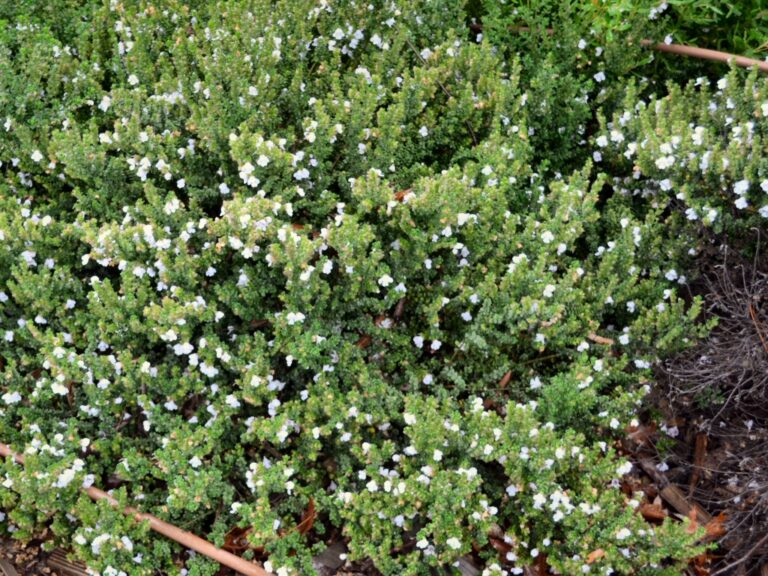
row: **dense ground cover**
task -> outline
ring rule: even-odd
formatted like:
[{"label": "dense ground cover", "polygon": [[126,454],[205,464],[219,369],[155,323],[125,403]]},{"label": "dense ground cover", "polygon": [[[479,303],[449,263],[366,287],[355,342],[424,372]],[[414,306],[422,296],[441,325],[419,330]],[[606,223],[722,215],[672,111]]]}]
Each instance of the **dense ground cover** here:
[{"label": "dense ground cover", "polygon": [[[106,505],[93,504],[77,490],[85,484],[114,488],[115,496],[222,544],[237,525],[277,573],[312,574],[310,558],[334,536],[348,538],[349,558],[370,558],[383,574],[427,574],[471,552],[486,561],[485,574],[516,574],[542,559],[557,574],[675,574],[696,553],[699,534],[678,523],[648,524],[637,511],[642,499],[619,490],[620,478],[631,469],[616,442],[636,420],[656,361],[690,346],[710,325],[697,322],[699,300],[683,297],[691,262],[701,248],[700,226],[737,236],[768,221],[767,84],[754,73],[735,71],[713,81],[702,75],[685,88],[663,84],[665,66],[638,44],[641,37],[662,38],[677,25],[667,4],[538,3],[535,7],[453,2],[163,2],[34,2],[0,10],[0,266],[0,368],[2,376],[0,439],[26,455],[26,466],[3,462],[0,495],[5,529],[24,539],[47,527],[101,574],[179,573],[179,551]],[[218,566],[199,556],[185,562],[189,574],[214,574]],[[297,529],[310,507],[318,516]]]}]

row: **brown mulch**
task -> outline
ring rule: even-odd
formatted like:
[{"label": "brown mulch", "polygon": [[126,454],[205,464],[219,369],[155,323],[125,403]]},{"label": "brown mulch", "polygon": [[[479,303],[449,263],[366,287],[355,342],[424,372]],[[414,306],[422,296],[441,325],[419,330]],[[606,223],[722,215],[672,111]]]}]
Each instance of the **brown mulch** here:
[{"label": "brown mulch", "polygon": [[[689,503],[697,503],[712,517],[718,518],[718,548],[703,565],[691,569],[696,576],[768,576],[768,257],[747,260],[720,244],[721,250],[702,259],[702,277],[690,288],[705,299],[706,316],[718,318],[718,325],[707,338],[691,349],[665,362],[657,376],[657,385],[651,400],[655,414],[640,434],[649,474],[659,476],[678,489]],[[660,422],[662,429],[656,430],[650,422]]]},{"label": "brown mulch", "polygon": [[37,540],[24,544],[10,538],[2,538],[0,542],[0,575],[5,576],[46,576],[65,576],[51,569],[46,562],[49,554],[41,549],[42,542]]}]

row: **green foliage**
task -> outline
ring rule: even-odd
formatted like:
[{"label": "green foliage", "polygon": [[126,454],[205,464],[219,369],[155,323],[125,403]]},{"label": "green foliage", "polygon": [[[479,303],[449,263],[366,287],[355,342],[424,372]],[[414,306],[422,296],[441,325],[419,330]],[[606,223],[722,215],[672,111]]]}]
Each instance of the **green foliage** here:
[{"label": "green foliage", "polygon": [[761,59],[765,57],[766,39],[768,32],[768,7],[763,0],[667,0],[670,8],[670,14],[680,40],[704,47],[717,49]]},{"label": "green foliage", "polygon": [[[499,3],[270,1],[73,3],[64,0],[46,5],[73,16],[63,22],[31,1],[1,14],[0,64],[0,439],[26,454],[26,466],[2,462],[0,498],[8,531],[27,539],[45,526],[101,574],[179,574],[182,557],[190,574],[214,574],[215,566],[149,534],[148,527],[80,494],[82,485],[115,486],[114,496],[222,544],[232,526],[244,527],[278,573],[312,574],[311,558],[331,532],[346,536],[351,559],[369,557],[384,574],[428,574],[474,549],[486,560],[485,574],[518,574],[539,555],[563,574],[672,574],[700,549],[682,524],[648,525],[636,511],[640,498],[619,491],[619,478],[631,468],[615,453],[614,442],[632,422],[656,359],[681,349],[708,329],[696,320],[700,305],[677,294],[698,239],[685,208],[732,230],[759,225],[765,83],[732,73],[720,93],[675,88],[645,104],[652,82],[629,82],[651,58],[630,40],[663,31],[638,3],[536,2],[527,7]],[[730,187],[747,178],[749,209],[724,219]],[[710,155],[712,172],[697,172],[693,136],[700,133]],[[665,177],[684,194],[682,210],[657,190]],[[319,514],[308,534],[295,529],[311,500]],[[655,165],[668,142],[679,159],[666,169]],[[510,552],[501,557],[488,536],[501,530]],[[556,38],[541,31],[550,25],[564,31]]]},{"label": "green foliage", "polygon": [[768,116],[768,86],[754,72],[748,75],[734,70],[713,84],[702,76],[683,88],[670,84],[667,94],[643,100],[630,88],[625,100],[610,122],[602,121],[603,128],[595,139],[609,169],[615,178],[615,189],[623,195],[649,199],[660,208],[672,208],[668,223],[675,229],[683,228],[682,219],[712,227],[734,240],[748,236],[751,230],[763,228],[768,217],[768,163],[766,159],[765,121]]}]

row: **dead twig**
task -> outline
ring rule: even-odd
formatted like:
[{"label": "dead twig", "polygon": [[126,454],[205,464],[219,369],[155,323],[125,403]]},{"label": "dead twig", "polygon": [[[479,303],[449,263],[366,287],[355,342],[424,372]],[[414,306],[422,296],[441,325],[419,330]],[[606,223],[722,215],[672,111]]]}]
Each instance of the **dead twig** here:
[{"label": "dead twig", "polygon": [[689,497],[692,497],[695,489],[699,481],[701,471],[704,465],[708,440],[707,434],[703,432],[699,432],[696,436],[695,447],[691,477],[689,483]]},{"label": "dead twig", "polygon": [[768,532],[763,537],[750,548],[742,557],[735,561],[734,561],[712,573],[711,576],[718,576],[722,574],[730,573],[731,570],[743,564],[764,544],[768,541]]},{"label": "dead twig", "polygon": [[759,322],[753,305],[750,303],[748,307],[750,315],[755,327],[757,333],[767,354],[768,352],[768,344],[762,332],[760,323]]},{"label": "dead twig", "polygon": [[607,345],[611,346],[615,344],[615,342],[613,339],[597,335],[593,332],[588,333],[588,339],[596,343],[603,345]]}]

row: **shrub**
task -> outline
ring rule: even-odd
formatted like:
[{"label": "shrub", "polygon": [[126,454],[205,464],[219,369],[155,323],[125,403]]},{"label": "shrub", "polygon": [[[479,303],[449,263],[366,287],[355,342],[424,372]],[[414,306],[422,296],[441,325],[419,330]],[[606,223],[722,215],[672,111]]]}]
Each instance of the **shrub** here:
[{"label": "shrub", "polygon": [[670,84],[668,93],[643,100],[630,88],[622,106],[613,115],[612,122],[602,122],[603,128],[595,138],[596,146],[614,179],[615,187],[620,193],[649,200],[658,206],[671,208],[670,221],[675,229],[683,227],[680,220],[709,227],[733,240],[746,237],[750,230],[764,228],[768,220],[768,163],[765,156],[766,118],[768,114],[768,87],[754,72],[745,78],[742,73],[734,70],[716,81],[701,76],[683,88]]},{"label": "shrub", "polygon": [[[24,468],[5,461],[0,496],[8,530],[25,539],[46,525],[82,559],[104,574],[178,573],[177,550],[103,504],[92,504],[77,490],[83,483],[114,487],[116,497],[222,543],[233,525],[246,529],[253,546],[263,546],[272,568],[310,575],[312,555],[335,528],[348,538],[351,558],[370,557],[384,574],[426,574],[474,549],[487,561],[486,573],[518,573],[542,554],[559,573],[672,574],[699,549],[683,524],[648,525],[636,511],[640,497],[619,491],[620,477],[630,469],[615,441],[632,421],[656,358],[682,348],[707,327],[695,324],[698,302],[687,305],[676,293],[693,233],[671,237],[662,205],[611,192],[612,180],[597,170],[619,164],[618,149],[595,164],[587,142],[592,100],[611,109],[621,85],[603,91],[591,68],[563,77],[560,63],[533,72],[490,35],[481,41],[468,33],[466,9],[457,2],[384,3],[238,2],[193,5],[169,0],[152,5],[110,2],[83,12],[83,26],[58,28],[32,17],[4,27],[0,44],[0,160],[0,368],[3,380],[0,438],[28,455]],[[310,503],[319,513],[310,533],[295,528]],[[190,574],[213,574],[216,568],[198,556],[187,565]],[[624,128],[627,142],[642,128],[642,114]],[[547,113],[571,107],[570,116],[554,123]],[[572,106],[571,97],[580,92],[584,106]]]}]

